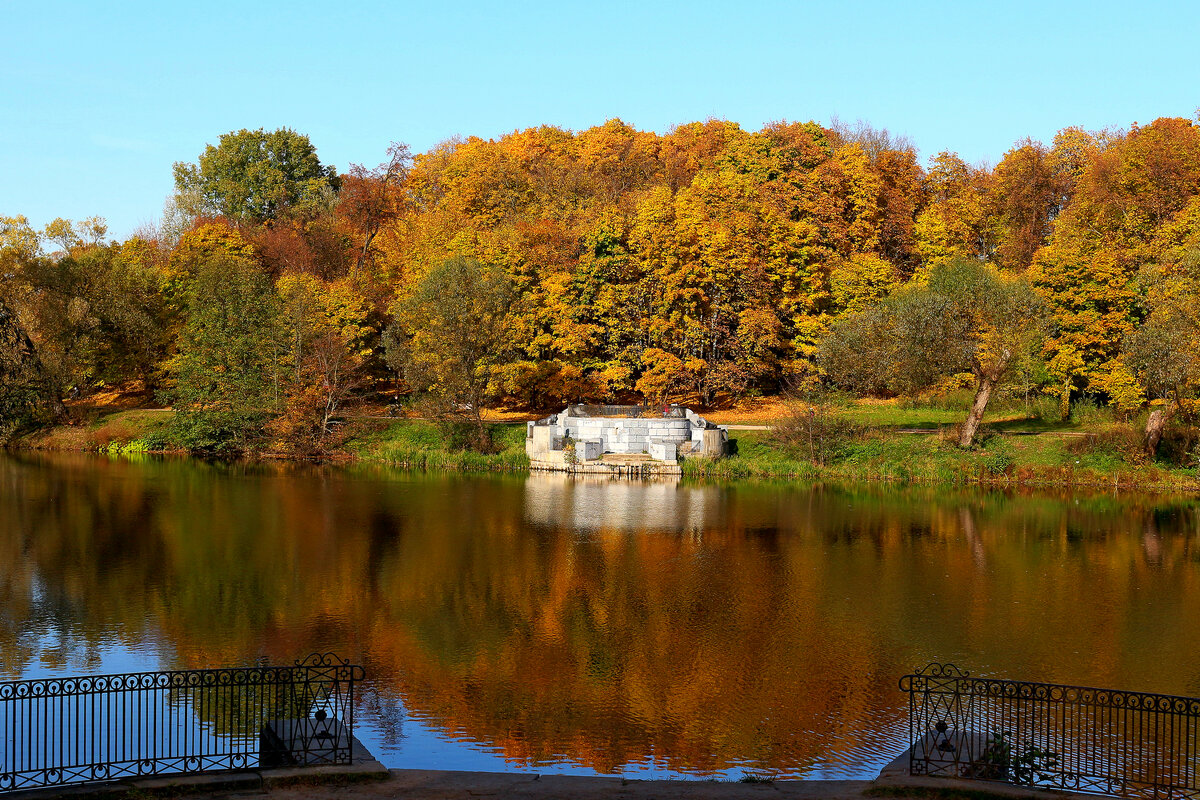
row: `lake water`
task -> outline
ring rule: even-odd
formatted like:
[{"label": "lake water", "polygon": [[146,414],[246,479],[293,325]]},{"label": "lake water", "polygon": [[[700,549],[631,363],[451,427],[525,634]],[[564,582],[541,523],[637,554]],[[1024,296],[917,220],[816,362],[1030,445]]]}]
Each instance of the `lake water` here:
[{"label": "lake water", "polygon": [[364,665],[370,678],[355,730],[388,767],[624,774],[639,777],[740,777],[743,771],[793,777],[870,777],[906,745],[906,698],[896,687],[900,676],[931,661],[952,661],[973,674],[1200,695],[1200,503],[1192,499],[999,493],[881,487],[811,489],[783,484],[712,485],[571,480],[564,476],[472,477],[409,474],[368,467],[228,466],[180,460],[113,461],[90,457],[0,455],[0,673],[4,678],[291,662],[313,651],[333,651]]}]

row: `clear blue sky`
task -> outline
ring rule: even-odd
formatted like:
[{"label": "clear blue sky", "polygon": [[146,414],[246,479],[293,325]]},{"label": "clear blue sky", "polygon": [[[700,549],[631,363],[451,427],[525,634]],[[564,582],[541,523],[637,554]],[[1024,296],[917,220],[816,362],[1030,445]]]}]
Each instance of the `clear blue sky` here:
[{"label": "clear blue sky", "polygon": [[754,2],[413,2],[40,2],[0,0],[0,215],[25,214],[38,226],[55,217],[106,216],[114,236],[124,237],[141,221],[157,219],[172,187],[171,163],[195,160],[205,145],[231,129],[288,126],[310,136],[322,160],[345,170],[351,162],[376,164],[391,140],[406,141],[418,152],[454,134],[492,137],[542,122],[579,130],[613,117],[659,132],[679,123],[719,116],[755,130],[768,120],[862,120],[911,136],[924,158],[947,148],[970,160],[996,162],[1017,138],[1049,139],[1063,126],[1124,126],[1165,116],[1193,117],[1200,102],[1200,4],[1193,2]]}]

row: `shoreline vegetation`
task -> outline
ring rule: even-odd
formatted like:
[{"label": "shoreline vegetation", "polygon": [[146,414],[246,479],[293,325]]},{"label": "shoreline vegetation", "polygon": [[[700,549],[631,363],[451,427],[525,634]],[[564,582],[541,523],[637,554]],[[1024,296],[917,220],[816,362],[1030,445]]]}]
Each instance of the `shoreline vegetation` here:
[{"label": "shoreline vegetation", "polygon": [[689,477],[1196,489],[1200,442],[1200,121],[1162,117],[1147,125],[1101,131],[1064,128],[1049,144],[1022,139],[992,168],[943,151],[921,162],[910,142],[868,125],[777,122],[752,132],[721,119],[685,124],[658,135],[615,120],[580,132],[545,126],[490,139],[450,140],[422,154],[396,142],[376,168],[322,164],[309,137],[290,129],[232,131],[174,169],[175,188],[161,222],[112,242],[104,218],[57,219],[36,230],[25,216],[0,216],[0,443],[17,435],[21,446],[113,452],[186,452],[209,458],[364,460],[424,469],[527,470],[519,435],[488,409],[522,409],[503,416],[511,422],[573,402],[690,406],[717,423],[758,422],[769,428],[740,432],[731,458],[684,464]]},{"label": "shoreline vegetation", "polygon": [[[900,485],[974,485],[992,488],[1071,488],[1162,493],[1200,493],[1200,464],[1188,463],[1196,431],[1179,427],[1154,461],[1147,458],[1141,446],[1142,419],[1118,420],[1109,408],[1077,403],[1068,420],[1058,420],[1053,398],[1027,403],[1016,400],[997,408],[972,450],[957,446],[964,396],[953,395],[921,401],[876,402],[837,398],[819,403],[768,398],[741,404],[733,410],[705,412],[715,423],[735,426],[730,432],[734,453],[718,460],[684,460],[683,478],[709,481],[782,480],[819,483],[885,482]],[[523,422],[534,415],[493,411],[485,415],[492,452],[472,450],[473,439],[428,419],[364,415],[346,420],[343,443],[319,460],[334,463],[372,463],[405,469],[473,473],[529,471]],[[42,429],[13,439],[8,449],[87,452],[119,457],[142,454],[187,455],[186,450],[169,445],[171,409],[135,408],[95,408],[77,414],[82,422]],[[290,453],[260,452],[258,459],[303,460]]]}]

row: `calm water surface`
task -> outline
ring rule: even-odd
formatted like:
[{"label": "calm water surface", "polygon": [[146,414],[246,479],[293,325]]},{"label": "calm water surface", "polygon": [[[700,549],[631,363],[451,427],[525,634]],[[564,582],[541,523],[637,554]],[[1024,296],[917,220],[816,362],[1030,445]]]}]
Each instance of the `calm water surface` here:
[{"label": "calm water surface", "polygon": [[331,650],[364,664],[372,679],[359,714],[359,736],[388,766],[697,777],[742,775],[743,770],[798,777],[871,776],[904,745],[906,701],[895,685],[901,675],[932,660],[950,660],[978,674],[1200,695],[1200,503],[1190,499],[992,494],[958,491],[572,481],[561,476],[473,477],[413,475],[370,468],[211,465],[187,461],[116,461],[79,457],[0,456],[0,674],[6,677],[289,662],[312,651]]}]

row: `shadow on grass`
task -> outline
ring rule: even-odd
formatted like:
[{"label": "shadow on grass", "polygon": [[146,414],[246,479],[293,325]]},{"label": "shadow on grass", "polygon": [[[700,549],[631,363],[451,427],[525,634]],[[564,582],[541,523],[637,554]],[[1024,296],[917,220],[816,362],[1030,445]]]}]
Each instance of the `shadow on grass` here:
[{"label": "shadow on grass", "polygon": [[1082,427],[1079,423],[1071,420],[1062,421],[1056,420],[1049,421],[1038,417],[1023,417],[990,422],[985,421],[986,425],[997,432],[1013,435],[1064,432],[1079,432]]},{"label": "shadow on grass", "polygon": [[[1035,435],[1045,433],[1067,432],[1074,433],[1081,432],[1084,427],[1073,421],[1049,421],[1036,417],[1017,417],[990,421],[986,415],[980,430],[1005,435]],[[904,433],[935,433],[941,430],[948,430],[965,421],[965,413],[962,418],[953,422],[920,419],[912,421],[870,424],[870,427],[881,432]]]}]

